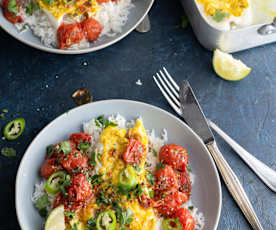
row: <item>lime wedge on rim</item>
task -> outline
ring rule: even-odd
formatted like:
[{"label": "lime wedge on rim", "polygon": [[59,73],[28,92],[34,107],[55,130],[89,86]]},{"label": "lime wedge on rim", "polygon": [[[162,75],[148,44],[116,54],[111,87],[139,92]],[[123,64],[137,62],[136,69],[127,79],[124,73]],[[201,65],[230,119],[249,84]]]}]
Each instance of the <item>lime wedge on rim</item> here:
[{"label": "lime wedge on rim", "polygon": [[213,62],[213,68],[217,75],[226,80],[232,81],[236,81],[240,80],[244,78],[251,72],[251,68],[248,67],[241,61],[233,58],[233,56],[227,53],[225,53],[217,49],[214,51]]},{"label": "lime wedge on rim", "polygon": [[65,225],[64,208],[64,207],[65,206],[61,205],[51,211],[46,221],[45,227],[44,230],[65,230],[66,226]]}]

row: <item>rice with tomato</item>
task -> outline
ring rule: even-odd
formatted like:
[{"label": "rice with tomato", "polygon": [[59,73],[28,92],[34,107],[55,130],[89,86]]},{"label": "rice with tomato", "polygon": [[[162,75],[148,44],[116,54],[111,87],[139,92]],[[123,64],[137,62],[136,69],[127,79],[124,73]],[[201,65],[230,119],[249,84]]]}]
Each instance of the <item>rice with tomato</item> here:
[{"label": "rice with tomato", "polygon": [[77,49],[90,47],[90,44],[98,40],[103,36],[112,37],[121,32],[128,18],[129,12],[133,5],[130,0],[2,0],[1,4],[3,13],[6,19],[15,25],[20,32],[24,32],[27,29],[31,29],[34,35],[40,38],[43,43],[47,46],[62,49]]},{"label": "rice with tomato", "polygon": [[151,230],[167,229],[200,230],[204,227],[204,216],[191,202],[191,189],[193,178],[188,161],[188,154],[184,147],[171,143],[167,145],[167,133],[165,129],[159,138],[155,135],[154,130],[150,131],[145,129],[142,118],[132,121],[127,121],[120,114],[106,118],[102,116],[83,124],[83,133],[72,133],[68,140],[48,146],[45,160],[40,171],[42,179],[41,183],[36,184],[33,195],[32,200],[40,215],[49,219],[52,211],[62,207],[64,211],[64,230],[114,229]]}]

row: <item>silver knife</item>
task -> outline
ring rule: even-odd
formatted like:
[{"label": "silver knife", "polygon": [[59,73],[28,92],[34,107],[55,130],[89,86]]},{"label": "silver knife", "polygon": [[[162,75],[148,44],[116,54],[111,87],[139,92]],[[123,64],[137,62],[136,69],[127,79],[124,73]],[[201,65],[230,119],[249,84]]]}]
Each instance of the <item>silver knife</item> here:
[{"label": "silver knife", "polygon": [[250,224],[254,230],[264,230],[242,186],[237,177],[231,168],[222,155],[218,148],[212,132],[209,127],[207,123],[206,118],[198,102],[188,81],[183,81],[180,88],[180,101],[182,113],[182,117],[187,124],[196,132],[203,141],[211,154],[226,185],[228,189]]}]

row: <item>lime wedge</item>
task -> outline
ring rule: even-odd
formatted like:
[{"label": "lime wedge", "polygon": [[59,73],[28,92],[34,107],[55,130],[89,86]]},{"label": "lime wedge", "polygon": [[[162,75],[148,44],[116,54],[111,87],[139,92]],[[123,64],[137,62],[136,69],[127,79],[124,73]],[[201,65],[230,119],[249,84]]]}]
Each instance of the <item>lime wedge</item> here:
[{"label": "lime wedge", "polygon": [[64,211],[64,207],[65,206],[61,205],[51,211],[50,214],[47,219],[46,222],[44,230],[65,230],[65,222]]},{"label": "lime wedge", "polygon": [[232,55],[225,53],[217,49],[214,51],[213,62],[213,68],[217,75],[226,80],[232,81],[236,81],[240,80],[244,78],[251,72],[251,68],[247,67],[242,61],[235,59],[234,59]]}]

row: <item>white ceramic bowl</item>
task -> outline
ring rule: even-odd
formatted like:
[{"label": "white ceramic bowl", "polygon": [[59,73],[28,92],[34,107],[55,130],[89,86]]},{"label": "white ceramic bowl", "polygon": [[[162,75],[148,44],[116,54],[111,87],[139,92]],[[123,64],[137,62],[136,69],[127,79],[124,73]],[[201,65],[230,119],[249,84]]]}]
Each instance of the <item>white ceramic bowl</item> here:
[{"label": "white ceramic bowl", "polygon": [[45,51],[53,53],[62,54],[79,54],[91,52],[102,49],[113,44],[117,42],[126,36],[136,28],[147,14],[149,11],[154,1],[155,0],[133,0],[134,7],[130,11],[128,19],[126,23],[123,27],[121,33],[115,36],[111,37],[104,36],[99,40],[93,43],[91,43],[89,48],[80,49],[76,50],[62,50],[55,48],[51,48],[46,46],[41,42],[39,38],[38,38],[32,34],[31,30],[28,30],[20,34],[13,24],[6,20],[1,9],[0,10],[0,25],[2,29],[3,29],[12,36],[22,42],[32,47]]},{"label": "white ceramic bowl", "polygon": [[206,221],[204,230],[215,230],[218,224],[221,208],[221,188],[219,176],[212,158],[204,144],[201,140],[184,122],[167,112],[156,107],[144,103],[125,100],[107,100],[92,103],[78,107],[60,116],[44,128],[31,143],[26,152],[22,160],[17,173],[16,184],[16,208],[18,220],[22,230],[37,230],[42,229],[43,221],[36,210],[31,200],[31,197],[34,190],[34,185],[41,180],[39,173],[40,168],[45,158],[46,146],[67,139],[71,133],[81,131],[83,123],[103,114],[107,116],[113,114],[119,113],[129,120],[134,119],[140,116],[143,118],[146,129],[154,129],[158,135],[164,127],[168,132],[169,141],[183,146],[188,150],[190,162],[195,179],[192,189],[192,199],[194,204],[205,215]]}]

